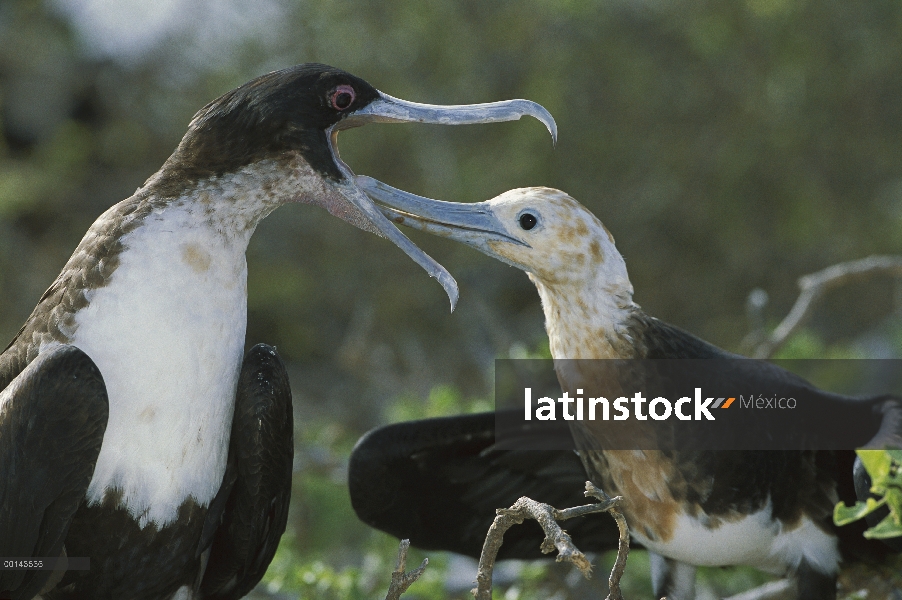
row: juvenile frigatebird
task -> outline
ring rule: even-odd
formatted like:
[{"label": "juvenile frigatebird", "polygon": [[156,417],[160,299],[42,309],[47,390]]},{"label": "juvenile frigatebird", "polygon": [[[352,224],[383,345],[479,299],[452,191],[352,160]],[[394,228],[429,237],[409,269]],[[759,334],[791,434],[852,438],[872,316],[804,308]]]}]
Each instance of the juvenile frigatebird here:
[{"label": "juvenile frigatebird", "polygon": [[[585,473],[598,485],[622,497],[633,537],[652,552],[652,576],[656,597],[693,598],[696,566],[749,565],[774,574],[796,576],[799,599],[830,599],[836,596],[836,577],[841,556],[886,554],[880,542],[865,543],[858,531],[837,530],[830,516],[839,497],[848,502],[867,495],[866,473],[854,467],[853,451],[746,451],[740,452],[625,450],[614,444],[606,422],[569,422]],[[574,397],[590,386],[592,366],[560,359],[711,359],[729,361],[731,372],[724,375],[740,390],[765,381],[771,389],[804,391],[824,406],[841,407],[850,418],[845,427],[858,430],[859,444],[871,448],[902,448],[902,403],[893,398],[849,399],[822,392],[774,364],[742,359],[644,313],[633,301],[633,287],[611,234],[594,215],[565,193],[543,187],[511,190],[490,201],[472,204],[438,202],[396,190],[369,178],[359,177],[358,182],[393,221],[465,243],[527,273],[539,291],[559,384]],[[492,447],[492,423],[485,415],[450,418],[441,427],[434,421],[394,425],[369,433],[354,450],[349,473],[353,504],[365,521],[397,533],[408,514],[418,516],[411,529],[428,546],[470,551],[472,533],[464,526],[458,535],[419,525],[437,514],[416,500],[415,489],[421,482],[428,498],[439,498],[452,489],[462,499],[482,495],[479,504],[454,500],[452,523],[484,522],[487,516],[472,513],[489,502],[487,496],[510,494],[509,488],[520,486],[520,495],[550,489],[555,479],[573,485],[574,462],[546,453],[504,452]],[[380,465],[392,465],[408,477],[401,490],[411,493],[404,498],[378,491],[367,473],[381,472]],[[592,538],[587,549],[608,549],[617,536],[599,528],[609,541]],[[421,473],[419,465],[439,463],[446,456],[452,466]],[[394,501],[407,514],[374,503],[380,496]],[[420,435],[441,428],[448,434]],[[520,539],[510,555],[522,553]],[[468,449],[481,443],[477,453]]]},{"label": "juvenile frigatebird", "polygon": [[130,197],[99,216],[0,359],[0,557],[88,557],[90,570],[0,570],[0,592],[16,599],[43,598],[139,599],[241,598],[265,572],[285,527],[293,452],[291,397],[285,370],[272,347],[257,346],[242,361],[246,324],[246,249],[257,224],[278,206],[291,202],[314,204],[360,228],[390,239],[442,283],[454,305],[458,293],[452,277],[395,228],[356,185],[351,170],[339,158],[336,141],[339,131],[371,122],[462,124],[514,120],[528,114],[540,119],[555,136],[554,119],[539,105],[523,100],[460,106],[435,106],[402,101],[380,92],[360,78],[321,64],[304,64],[261,76],[214,100],[196,114],[180,144],[158,172]]}]

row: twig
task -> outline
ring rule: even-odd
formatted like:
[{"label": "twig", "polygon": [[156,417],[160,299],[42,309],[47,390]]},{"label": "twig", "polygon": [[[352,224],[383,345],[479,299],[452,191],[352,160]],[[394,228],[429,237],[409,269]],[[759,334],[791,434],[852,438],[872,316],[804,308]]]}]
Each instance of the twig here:
[{"label": "twig", "polygon": [[803,276],[798,281],[801,292],[791,310],[779,325],[756,346],[751,354],[755,358],[769,358],[783,346],[788,338],[802,325],[809,315],[812,305],[827,291],[845,284],[877,275],[886,275],[902,277],[902,256],[872,256],[863,259],[836,264],[818,272]]},{"label": "twig", "polygon": [[419,567],[409,572],[405,572],[407,553],[410,546],[410,542],[407,538],[400,541],[397,566],[392,573],[391,582],[385,600],[398,600],[403,593],[422,575],[428,564],[428,558],[425,558]]},{"label": "twig", "polygon": [[615,520],[619,530],[618,550],[616,559],[609,578],[609,592],[607,600],[623,600],[620,584],[626,565],[627,558],[629,553],[629,530],[624,516],[619,508],[620,496],[612,499],[602,490],[587,480],[585,495],[593,497],[604,503],[611,502],[610,513]]},{"label": "twig", "polygon": [[503,534],[514,525],[521,524],[527,518],[535,519],[540,525],[546,536],[540,547],[541,551],[547,554],[557,549],[558,553],[557,561],[568,560],[576,566],[587,579],[591,576],[591,564],[585,556],[573,543],[571,538],[556,522],[579,516],[601,512],[611,512],[620,527],[621,535],[617,562],[610,578],[611,588],[610,600],[622,600],[619,589],[619,584],[628,551],[628,530],[618,507],[622,497],[610,498],[603,492],[587,481],[586,486],[586,495],[599,499],[600,503],[559,510],[549,505],[537,502],[527,497],[521,497],[508,509],[497,509],[497,515],[487,534],[479,562],[477,574],[477,586],[472,592],[477,600],[491,600],[492,590],[492,574],[497,554],[503,542]]}]

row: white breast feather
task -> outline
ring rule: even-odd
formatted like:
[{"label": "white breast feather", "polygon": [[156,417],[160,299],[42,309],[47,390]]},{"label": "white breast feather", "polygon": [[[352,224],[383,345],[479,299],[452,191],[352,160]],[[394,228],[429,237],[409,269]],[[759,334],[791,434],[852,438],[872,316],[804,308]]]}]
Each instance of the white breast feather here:
[{"label": "white breast feather", "polygon": [[650,550],[673,559],[697,566],[747,565],[769,572],[780,575],[797,568],[803,558],[822,573],[832,574],[836,572],[840,558],[836,538],[819,529],[808,517],[803,517],[800,526],[786,531],[780,521],[773,518],[770,500],[765,507],[736,521],[722,522],[718,528],[708,528],[696,519],[685,514],[679,515],[672,537],[666,542],[648,540],[641,533],[641,528],[634,529],[633,536]]},{"label": "white breast feather", "polygon": [[110,400],[109,421],[87,497],[90,503],[100,503],[106,491],[116,487],[122,491],[122,503],[143,527],[151,522],[160,527],[176,519],[178,506],[189,497],[206,506],[219,489],[225,467],[235,394],[246,329],[246,263],[244,255],[250,231],[236,239],[228,239],[186,208],[172,207],[148,217],[143,225],[123,238],[127,250],[120,255],[120,263],[108,285],[88,293],[89,305],[77,313],[73,344],[87,353],[96,363],[104,378]]}]

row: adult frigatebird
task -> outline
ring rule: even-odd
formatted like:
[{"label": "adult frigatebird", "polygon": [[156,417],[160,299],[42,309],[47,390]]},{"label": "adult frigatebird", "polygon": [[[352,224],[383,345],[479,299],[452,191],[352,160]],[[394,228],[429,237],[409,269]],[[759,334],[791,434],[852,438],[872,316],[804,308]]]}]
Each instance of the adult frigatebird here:
[{"label": "adult frigatebird", "polygon": [[[749,565],[771,573],[797,577],[799,599],[828,599],[836,596],[836,576],[841,556],[886,552],[878,541],[869,546],[856,532],[839,531],[831,524],[832,509],[839,498],[848,501],[867,494],[866,473],[853,469],[854,452],[814,450],[784,451],[622,450],[606,421],[569,422],[585,473],[599,486],[624,497],[624,509],[635,539],[651,551],[655,597],[686,599],[694,597],[695,566]],[[626,267],[610,233],[594,215],[565,193],[543,187],[512,190],[490,201],[473,204],[438,202],[396,190],[369,178],[359,177],[358,182],[392,220],[465,243],[526,272],[539,291],[560,386],[575,398],[597,375],[592,364],[561,359],[711,359],[729,362],[731,371],[722,375],[740,390],[764,383],[772,390],[803,392],[823,406],[842,411],[848,420],[843,426],[855,434],[858,446],[902,448],[902,403],[888,396],[857,400],[825,393],[777,366],[732,355],[680,329],[646,315],[635,302]],[[366,521],[397,532],[405,516],[370,500],[381,497],[366,474],[382,464],[396,466],[416,480],[404,481],[404,492],[423,482],[430,497],[442,497],[444,488],[467,492],[485,489],[479,508],[493,490],[522,485],[520,494],[549,487],[555,479],[572,482],[574,465],[557,456],[554,470],[540,471],[552,462],[538,454],[529,459],[540,467],[531,479],[522,475],[531,469],[524,448],[513,454],[491,446],[491,424],[483,417],[456,417],[444,425],[445,436],[420,436],[419,432],[438,428],[434,421],[390,426],[367,435],[352,454],[350,476],[354,506]],[[466,528],[449,543],[422,527],[426,545],[471,548]],[[474,503],[453,502],[456,523],[476,520]],[[434,456],[449,456],[452,466],[443,472],[420,473],[418,464],[436,462]],[[431,520],[416,500],[397,499],[387,494],[421,521]],[[609,532],[609,542],[593,540],[589,549],[606,549],[616,538]],[[485,440],[479,454],[467,450],[476,437]]]},{"label": "adult frigatebird", "polygon": [[273,349],[255,346],[242,361],[246,324],[246,248],[257,224],[278,206],[290,202],[314,204],[360,228],[389,238],[442,283],[454,305],[458,294],[452,277],[395,228],[356,185],[351,171],[339,158],[336,141],[339,131],[371,122],[482,123],[536,116],[555,134],[554,121],[540,105],[522,100],[462,106],[435,106],[408,102],[383,94],[358,77],[325,65],[305,64],[261,76],[209,103],[195,115],[175,152],[141,188],[98,218],[0,359],[0,557],[89,557],[90,570],[52,571],[0,571],[0,592],[19,598],[239,598],[261,579],[285,526],[292,458],[291,397],[283,365]]}]

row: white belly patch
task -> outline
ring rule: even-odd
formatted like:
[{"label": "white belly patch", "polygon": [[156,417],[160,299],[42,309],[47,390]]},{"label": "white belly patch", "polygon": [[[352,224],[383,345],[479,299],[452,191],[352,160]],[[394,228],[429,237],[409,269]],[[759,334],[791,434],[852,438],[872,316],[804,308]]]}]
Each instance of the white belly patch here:
[{"label": "white belly patch", "polygon": [[99,503],[109,489],[122,491],[120,503],[143,527],[151,523],[159,527],[176,519],[178,507],[189,497],[206,506],[218,490],[225,469],[236,387],[246,330],[246,241],[229,241],[208,227],[196,224],[196,217],[184,210],[170,207],[165,213],[150,215],[142,226],[122,239],[127,249],[119,255],[120,263],[107,286],[88,292],[89,305],[77,313],[73,343],[93,358],[104,378],[110,401],[109,420],[96,468],[87,495],[89,503]]},{"label": "white belly patch", "polygon": [[671,538],[667,542],[649,540],[639,533],[639,528],[633,531],[633,536],[650,550],[672,559],[698,566],[746,565],[779,575],[796,569],[803,558],[813,567],[827,575],[837,572],[840,557],[835,536],[830,535],[818,527],[807,517],[803,517],[800,526],[787,531],[779,520],[773,519],[771,503],[762,509],[739,520],[722,522],[718,528],[708,528],[696,519],[685,514],[679,515]]}]

